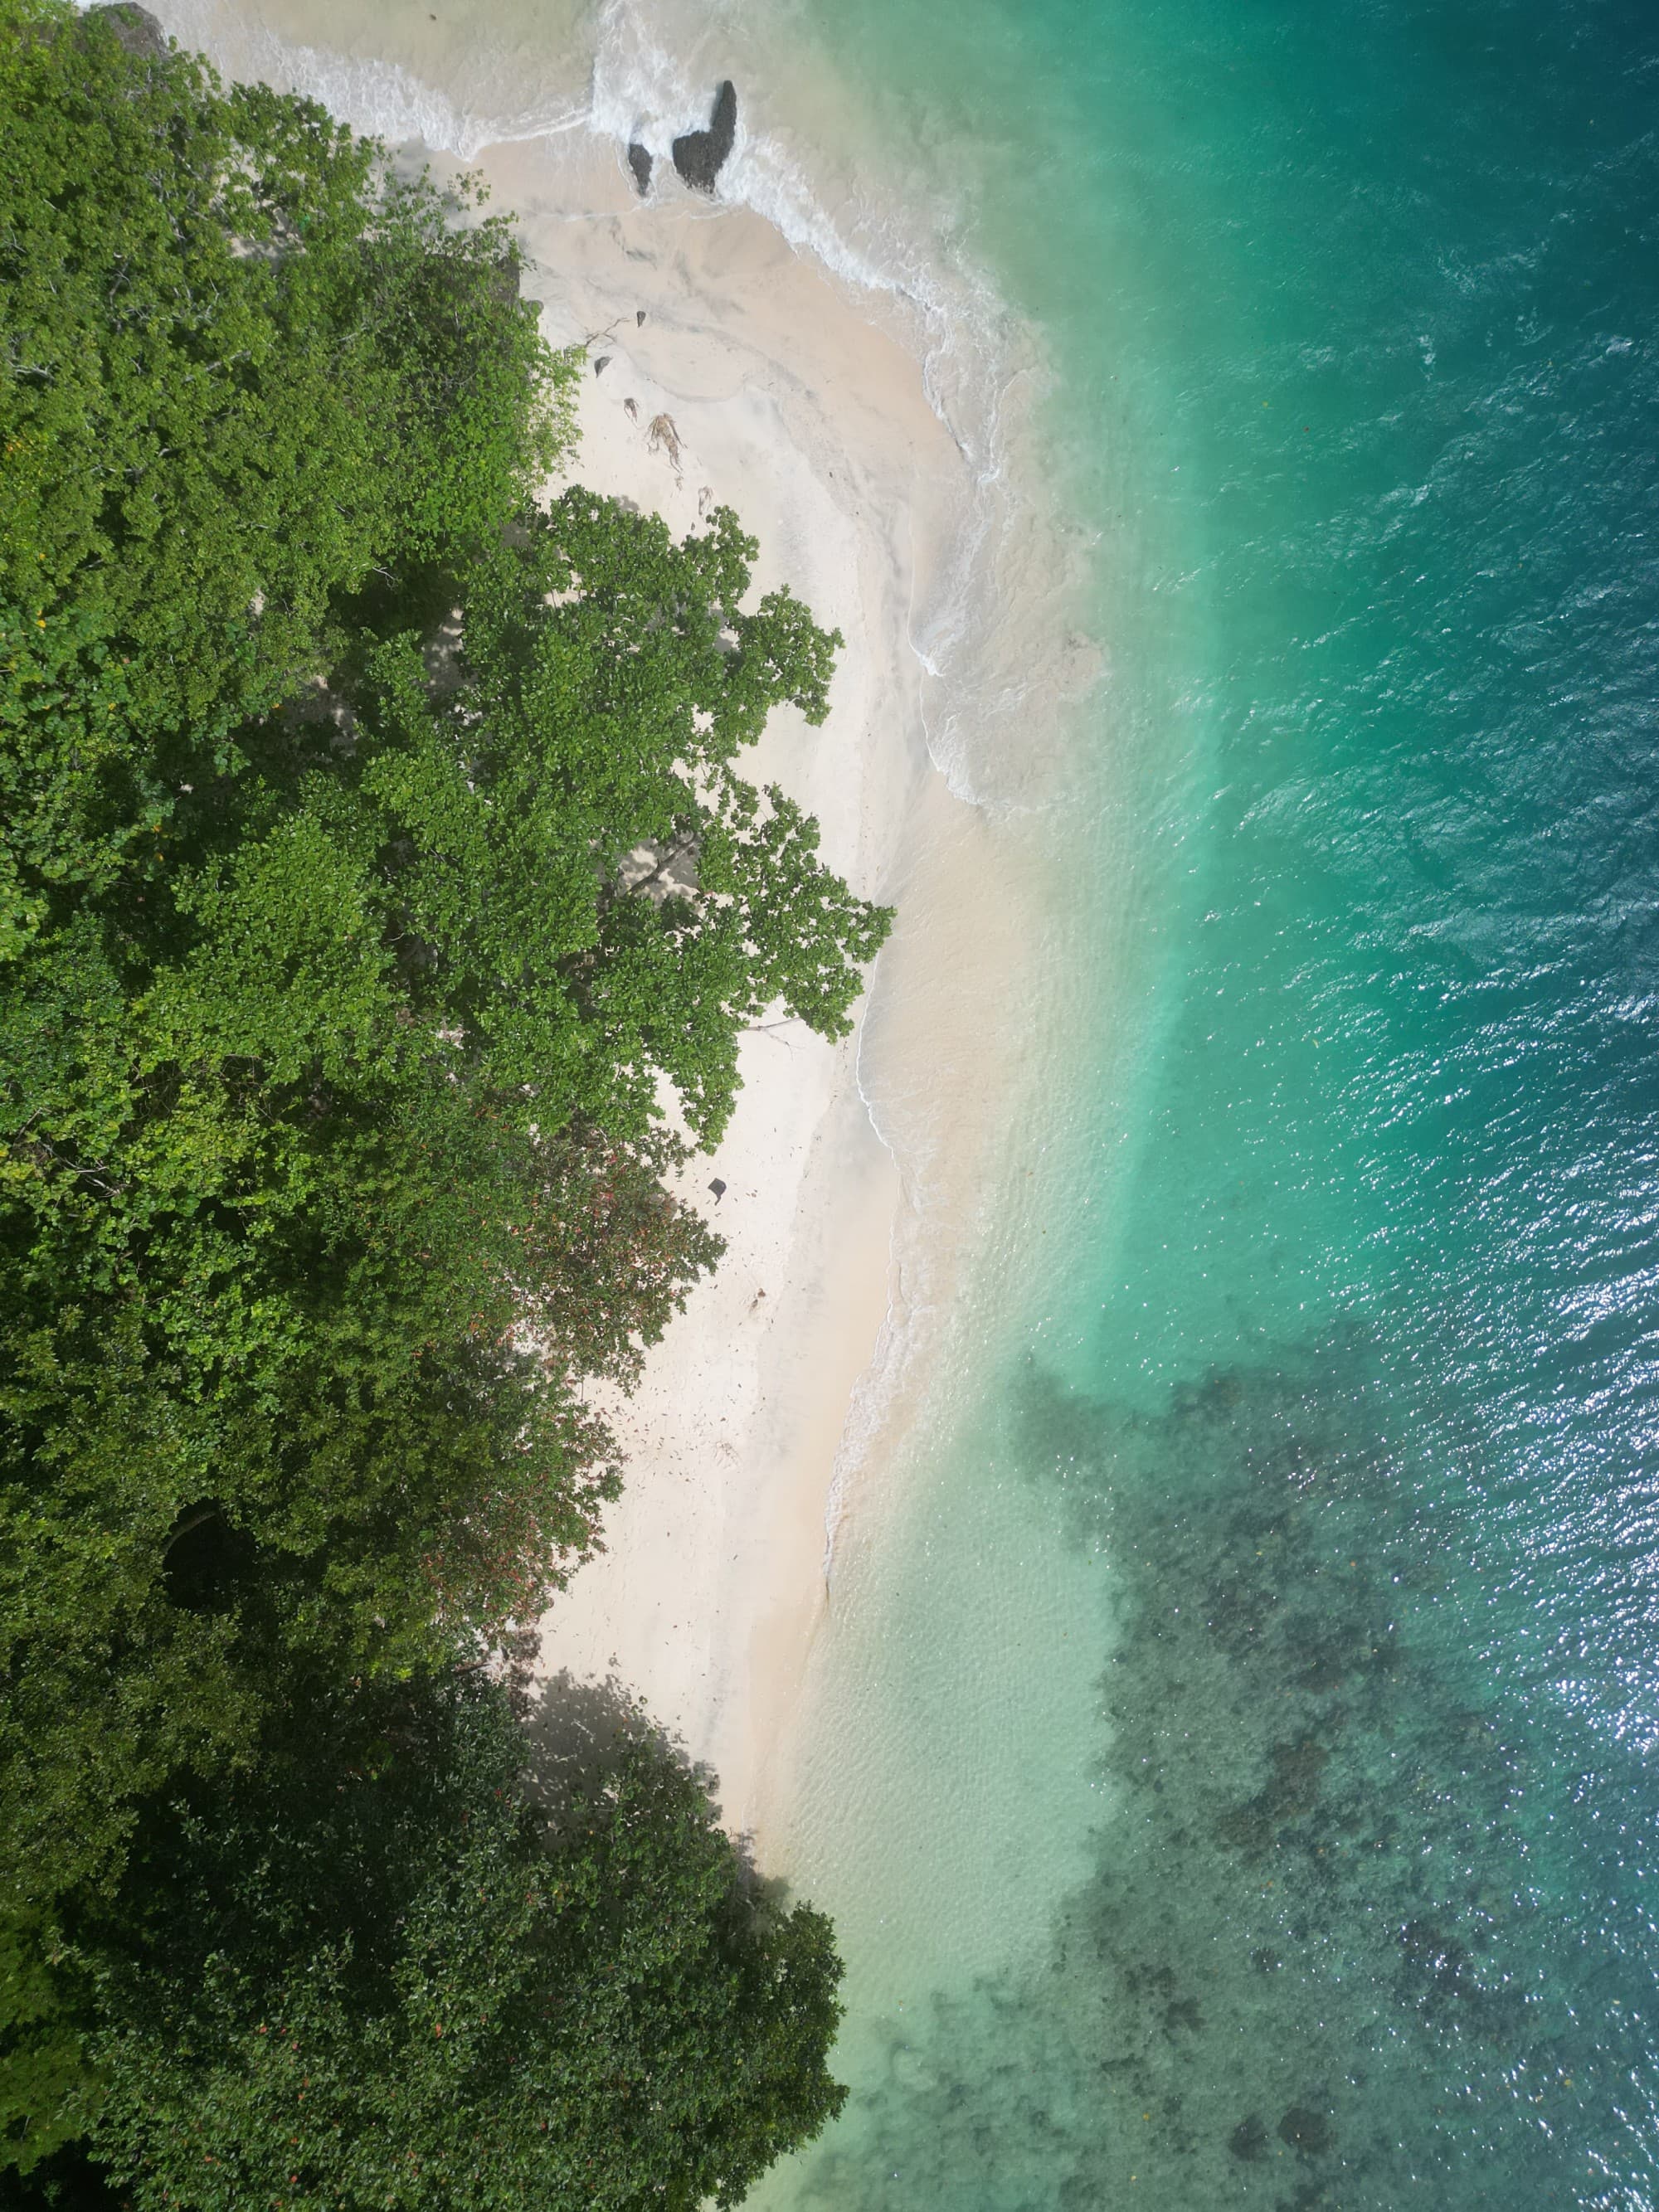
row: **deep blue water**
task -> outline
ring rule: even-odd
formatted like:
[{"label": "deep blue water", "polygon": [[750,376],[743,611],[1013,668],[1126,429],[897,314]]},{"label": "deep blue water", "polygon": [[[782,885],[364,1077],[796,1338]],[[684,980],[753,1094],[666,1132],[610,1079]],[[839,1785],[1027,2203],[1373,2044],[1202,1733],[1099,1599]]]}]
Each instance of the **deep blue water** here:
[{"label": "deep blue water", "polygon": [[966,0],[950,14],[842,0],[817,12],[901,130],[958,145],[974,246],[1048,337],[1059,377],[1050,428],[1077,505],[1100,526],[1099,601],[1115,658],[1089,743],[1135,742],[1144,904],[1158,919],[1136,984],[1137,1076],[1085,1119],[1078,1173],[1106,1182],[1125,1133],[1135,1162],[1097,1226],[1068,1236],[1064,1323],[1014,1348],[984,1419],[1058,1542],[1102,1557],[1100,1778],[1114,1807],[1036,1956],[940,1992],[799,2180],[802,2204],[1000,2212],[1093,2208],[1650,2207],[1659,2195],[1659,10],[1600,0],[1381,0],[1336,8],[1307,0]]}]

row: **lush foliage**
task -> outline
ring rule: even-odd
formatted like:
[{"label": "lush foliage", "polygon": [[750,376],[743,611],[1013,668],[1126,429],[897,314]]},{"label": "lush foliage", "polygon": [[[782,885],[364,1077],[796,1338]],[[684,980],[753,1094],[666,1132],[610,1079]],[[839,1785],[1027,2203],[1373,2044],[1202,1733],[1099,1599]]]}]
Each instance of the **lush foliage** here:
[{"label": "lush foliage", "polygon": [[[103,2114],[139,2177],[174,2171],[132,2083],[179,2111],[242,2112],[254,2146],[273,2076],[204,2073],[155,1948],[131,1937],[158,1806],[188,1805],[193,1881],[209,1881],[216,1820],[282,1826],[268,1776],[291,1716],[432,1682],[547,1598],[594,1545],[620,1470],[587,1382],[625,1387],[720,1243],[670,1188],[689,1146],[717,1137],[732,1109],[741,1030],[776,1006],[837,1036],[888,921],[821,865],[813,822],[737,766],[777,707],[820,723],[836,643],[787,592],[752,599],[752,544],[724,510],[690,538],[579,489],[538,507],[530,495],[568,445],[572,364],[542,343],[509,226],[392,168],[311,102],[218,83],[192,57],[148,55],[53,0],[0,3],[0,2135],[26,2166]],[[593,1835],[653,1835],[695,1890],[719,1859],[714,1838],[659,1778]],[[623,1926],[569,1907],[499,1924],[495,1973],[525,1977]],[[176,1987],[225,2010],[210,2040],[226,2059],[270,1971],[228,1942]],[[341,2053],[356,2032],[333,1936],[283,2003],[320,2006]],[[341,2128],[368,2127],[377,2089],[368,2062],[331,2091]],[[717,2179],[744,2165],[711,2119],[701,2137]],[[325,1823],[314,1793],[315,1766],[282,1819]]]},{"label": "lush foliage", "polygon": [[[649,1739],[630,1730],[611,1759],[557,1784],[550,1809],[532,1808],[515,1786],[526,1746],[500,1692],[476,1677],[307,1717],[248,1783],[155,1806],[136,1844],[130,1893],[143,1905],[143,1953],[106,1952],[95,2048],[111,2083],[97,2148],[134,2203],[232,2212],[272,2202],[298,2212],[363,2204],[423,2212],[528,2206],[607,2212],[648,2203],[734,2203],[784,2142],[815,2130],[842,2100],[823,2063],[836,2016],[830,1931],[811,1908],[780,1909],[748,1877],[695,1778]],[[351,1742],[351,1771],[314,1750],[319,1724],[325,1741]]]},{"label": "lush foliage", "polygon": [[[354,137],[314,103],[240,85],[222,93],[196,57],[137,64],[96,14],[76,24],[69,9],[9,0],[0,20],[0,258],[6,374],[0,384],[0,588],[25,627],[45,615],[54,635],[25,679],[55,686],[100,668],[100,646],[127,665],[115,701],[69,687],[91,722],[113,703],[122,723],[170,736],[178,763],[211,757],[237,714],[260,709],[310,667],[335,593],[396,557],[443,560],[483,541],[557,448],[565,421],[562,389],[518,290],[519,255],[504,223],[458,226],[428,185],[397,183],[370,143]],[[62,729],[36,785],[58,802],[39,811],[30,860],[48,884],[114,858],[167,814],[173,757],[149,787],[130,744],[84,754],[84,725]]]}]

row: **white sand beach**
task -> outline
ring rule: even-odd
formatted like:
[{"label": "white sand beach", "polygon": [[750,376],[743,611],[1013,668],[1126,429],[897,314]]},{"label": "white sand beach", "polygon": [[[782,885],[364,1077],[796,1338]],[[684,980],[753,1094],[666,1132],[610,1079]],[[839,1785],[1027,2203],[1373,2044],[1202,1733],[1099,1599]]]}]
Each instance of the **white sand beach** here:
[{"label": "white sand beach", "polygon": [[[900,914],[850,1040],[831,1048],[794,1023],[764,1024],[742,1047],[743,1095],[720,1150],[687,1174],[688,1191],[727,1240],[726,1260],[653,1352],[636,1395],[610,1408],[626,1457],[626,1492],[607,1516],[605,1553],[581,1570],[539,1627],[541,1673],[617,1682],[717,1775],[723,1819],[775,1865],[787,1856],[792,1736],[814,1633],[826,1614],[830,1529],[839,1514],[876,1515],[921,1404],[927,1345],[950,1304],[1018,1124],[1030,979],[1048,957],[1039,854],[1012,816],[1044,800],[1054,716],[1027,693],[1033,668],[1056,693],[1088,677],[1056,619],[1066,551],[1031,513],[988,545],[986,409],[1031,362],[941,314],[896,279],[872,291],[835,273],[750,206],[690,192],[663,159],[643,200],[600,113],[617,105],[599,64],[584,88],[578,21],[495,10],[483,43],[456,15],[322,0],[153,0],[163,27],[233,76],[313,94],[357,128],[376,131],[441,173],[464,156],[517,220],[550,339],[587,348],[572,478],[661,514],[678,533],[728,504],[759,544],[756,591],[786,582],[846,639],[822,730],[781,713],[748,765],[818,817],[828,863]],[[482,70],[513,135],[485,144],[464,108]],[[975,777],[1001,794],[994,811],[963,798],[963,702],[980,738]],[[974,455],[933,404],[939,377],[968,398]],[[735,174],[755,157],[741,107]]]},{"label": "white sand beach", "polygon": [[[756,589],[786,582],[846,640],[823,730],[779,715],[748,772],[781,783],[822,822],[826,859],[864,891],[892,899],[914,876],[940,793],[926,752],[911,615],[963,495],[963,459],[925,400],[919,364],[752,212],[699,205],[672,178],[642,206],[619,167],[609,212],[568,216],[568,163],[532,142],[486,151],[479,162],[542,270],[549,337],[588,346],[574,476],[691,530],[712,505],[732,505],[760,544]],[[612,1411],[628,1461],[627,1490],[608,1517],[605,1554],[580,1573],[542,1626],[542,1670],[619,1680],[718,1777],[724,1817],[735,1830],[757,1830],[765,1817],[773,1753],[791,1711],[825,1592],[826,1518],[838,1450],[855,1386],[870,1365],[893,1293],[892,1247],[902,1180],[859,1091],[860,1036],[835,1048],[785,1021],[763,1026],[742,1047],[743,1096],[720,1151],[688,1173],[689,1190],[727,1240],[726,1259],[652,1356],[640,1391]]]},{"label": "white sand beach", "polygon": [[726,1258],[653,1352],[637,1395],[611,1409],[627,1460],[626,1492],[607,1516],[605,1554],[582,1569],[541,1626],[541,1672],[618,1681],[717,1775],[723,1818],[773,1865],[786,1858],[792,1735],[812,1638],[829,1604],[829,1535],[843,1498],[873,1510],[921,1398],[927,1310],[945,1304],[983,1201],[987,1146],[1008,1139],[1022,977],[1041,950],[1018,844],[951,791],[928,757],[916,622],[945,573],[977,488],[963,453],[927,402],[921,362],[872,319],[875,302],[800,254],[756,213],[697,200],[670,173],[641,204],[615,146],[598,145],[574,182],[570,144],[531,141],[485,150],[478,160],[495,200],[517,214],[552,340],[587,345],[574,477],[692,530],[711,505],[732,505],[760,546],[755,589],[787,582],[845,641],[823,729],[777,715],[748,772],[783,784],[823,824],[824,857],[862,891],[896,903],[900,917],[853,1038],[833,1048],[795,1023],[765,1024],[742,1047],[743,1093],[720,1149],[687,1174],[688,1190],[727,1239]]}]

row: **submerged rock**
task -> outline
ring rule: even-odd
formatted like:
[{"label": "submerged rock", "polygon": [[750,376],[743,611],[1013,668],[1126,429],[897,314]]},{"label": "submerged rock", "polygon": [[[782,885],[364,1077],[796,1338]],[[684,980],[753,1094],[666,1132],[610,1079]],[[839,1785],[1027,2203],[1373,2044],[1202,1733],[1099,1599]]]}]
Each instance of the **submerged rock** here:
[{"label": "submerged rock", "polygon": [[708,129],[677,137],[672,144],[672,160],[679,176],[691,187],[712,194],[718,173],[731,152],[734,142],[737,115],[737,100],[732,81],[727,80],[720,84]]},{"label": "submerged rock", "polygon": [[1326,2116],[1310,2108],[1293,2105],[1282,2117],[1276,2130],[1280,2140],[1299,2155],[1317,2157],[1327,2154],[1331,2147],[1334,2134]]},{"label": "submerged rock", "polygon": [[627,149],[627,161],[635,179],[637,189],[642,198],[648,193],[653,168],[653,158],[649,149],[639,142],[630,142]]},{"label": "submerged rock", "polygon": [[1234,2157],[1247,2163],[1262,2160],[1267,2154],[1268,2139],[1266,2125],[1259,2113],[1252,2113],[1234,2129],[1229,2139],[1229,2148]]}]

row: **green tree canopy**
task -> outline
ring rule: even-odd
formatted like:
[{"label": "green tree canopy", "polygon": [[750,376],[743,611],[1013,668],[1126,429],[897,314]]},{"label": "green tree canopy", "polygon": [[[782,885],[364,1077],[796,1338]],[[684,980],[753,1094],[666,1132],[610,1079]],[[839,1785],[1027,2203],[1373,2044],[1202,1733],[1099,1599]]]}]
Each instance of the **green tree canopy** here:
[{"label": "green tree canopy", "polygon": [[[815,827],[778,792],[756,793],[732,764],[780,702],[821,719],[832,642],[785,593],[744,611],[752,549],[729,515],[677,545],[659,524],[573,491],[476,563],[447,659],[404,631],[370,643],[321,716],[271,716],[240,732],[239,762],[181,790],[138,899],[87,898],[1,979],[13,1134],[0,1200],[16,1262],[0,1405],[23,1477],[11,1491],[19,1601],[8,1615],[17,1680],[75,1722],[46,1733],[19,1707],[20,1732],[64,1749],[63,1786],[78,1790],[131,1652],[158,1729],[127,1713],[125,1756],[211,1756],[249,1710],[235,1670],[258,1592],[265,1633],[345,1651],[352,1666],[393,1663],[430,1630],[532,1605],[588,1547],[616,1478],[606,1435],[580,1402],[584,1376],[626,1368],[624,1346],[653,1339],[717,1245],[658,1183],[676,1152],[660,1115],[676,1097],[695,1134],[715,1134],[731,1109],[741,1030],[776,1002],[833,1036],[887,921],[817,862]],[[210,1607],[182,1602],[177,1546],[206,1515],[224,1558]],[[26,1761],[27,1794],[42,1817],[60,1817],[40,1770]],[[163,1689],[160,1656],[176,1651],[180,1679]]]},{"label": "green tree canopy", "polygon": [[[555,362],[517,290],[521,256],[506,222],[465,223],[427,182],[398,180],[374,141],[356,137],[315,102],[246,85],[223,89],[200,57],[137,58],[99,12],[80,20],[62,0],[0,0],[0,590],[21,620],[56,632],[38,682],[101,644],[126,665],[118,715],[152,742],[164,732],[183,758],[211,757],[229,724],[310,672],[336,594],[381,568],[460,559],[488,540],[550,464],[567,433],[569,365]],[[115,763],[83,761],[64,800],[70,848],[48,842],[35,864],[76,860],[76,831],[143,816]]]},{"label": "green tree canopy", "polygon": [[[536,502],[569,445],[573,362],[543,343],[512,233],[466,185],[442,195],[304,100],[218,82],[198,57],[150,50],[57,0],[0,0],[0,2156],[27,2165],[86,2128],[117,2058],[197,2112],[242,2110],[250,2160],[270,2149],[264,2074],[203,2071],[160,1968],[94,1983],[89,1926],[126,1928],[159,1807],[199,1807],[198,1869],[234,1786],[236,1823],[323,1818],[268,1787],[282,1717],[422,1681],[543,1604],[595,1545],[621,1469],[588,1382],[625,1387],[720,1244],[672,1191],[674,1171],[730,1117],[742,1030],[774,1007],[838,1036],[890,920],[823,865],[812,819],[739,766],[775,709],[821,724],[836,645],[791,593],[752,592],[753,544],[724,509],[688,538],[583,490]],[[500,1944],[588,1945],[596,1976],[628,1923],[544,1904]],[[283,2001],[344,2036],[356,1986],[332,1936]],[[226,2037],[270,1973],[228,1941],[199,1973]],[[698,1897],[720,1850],[659,1777],[651,1801]],[[725,2187],[765,2131],[746,2119],[696,2187]],[[150,2172],[173,2138],[120,2106],[132,2157]],[[593,1839],[617,1853],[633,1818],[594,1813]],[[371,2016],[398,2050],[401,1995]],[[691,2173],[669,2130],[647,2154]]]},{"label": "green tree canopy", "polygon": [[[546,1808],[526,1801],[517,1783],[526,1749],[501,1692],[473,1675],[320,1716],[249,1783],[156,1807],[137,1849],[131,1893],[143,1903],[143,1948],[103,1952],[97,2055],[110,2091],[93,2148],[142,2212],[236,2212],[271,2202],[291,2212],[350,2212],[370,2206],[439,2212],[629,2212],[650,2203],[734,2205],[774,2157],[816,2133],[842,2101],[823,2063],[837,2018],[837,1965],[826,1923],[807,1906],[785,1911],[748,1876],[696,1779],[659,1744],[630,1729],[612,1757]],[[349,1772],[337,1761],[341,1729],[352,1747]],[[317,1776],[319,1738],[333,1753]]]}]

